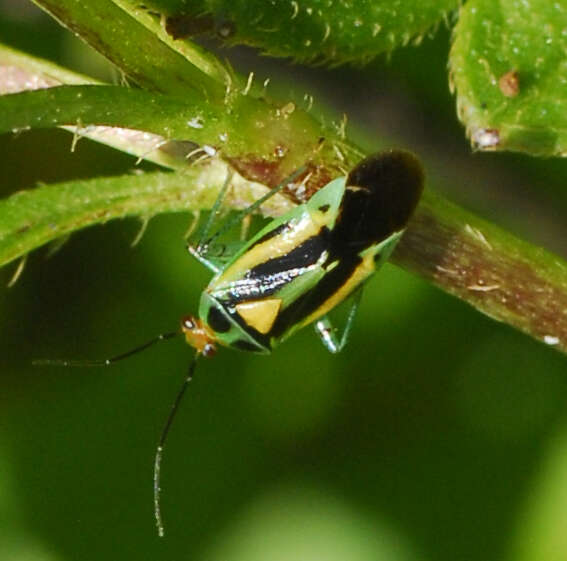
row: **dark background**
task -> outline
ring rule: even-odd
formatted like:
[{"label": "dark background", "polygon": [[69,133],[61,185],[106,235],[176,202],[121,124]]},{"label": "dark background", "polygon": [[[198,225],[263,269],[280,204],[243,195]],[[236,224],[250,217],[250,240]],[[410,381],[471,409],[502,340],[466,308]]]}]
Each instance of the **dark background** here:
[{"label": "dark background", "polygon": [[[157,437],[193,352],[181,341],[171,341],[105,370],[29,366],[32,358],[105,357],[127,349],[161,332],[176,328],[179,316],[195,311],[209,273],[187,256],[182,237],[191,217],[177,214],[152,220],[139,246],[129,247],[140,225],[132,219],[77,233],[50,259],[44,248],[32,254],[17,285],[7,288],[14,264],[0,271],[0,373],[0,560],[83,561],[104,559],[241,561],[476,560],[550,561],[567,558],[564,523],[567,518],[567,361],[562,355],[486,317],[400,269],[388,265],[368,284],[349,345],[341,355],[331,357],[308,328],[266,357],[223,350],[211,361],[203,360],[173,428],[163,464],[163,506],[167,538],[157,538],[152,515],[152,461]],[[448,90],[446,65],[451,33],[443,29],[419,48],[406,48],[362,68],[312,69],[259,57],[247,49],[229,54],[236,68],[279,83],[284,94],[300,99],[306,91],[315,95],[316,108],[333,107],[333,116],[349,115],[349,133],[368,149],[389,145],[410,148],[422,157],[429,177],[428,186],[531,241],[567,256],[567,229],[564,225],[566,162],[506,154],[472,154]],[[0,136],[0,189],[2,196],[45,182],[124,173],[134,168],[134,159],[83,139],[71,154],[71,135],[60,130]],[[98,57],[29,3],[0,0],[0,33],[4,43],[111,81],[117,78]]]}]

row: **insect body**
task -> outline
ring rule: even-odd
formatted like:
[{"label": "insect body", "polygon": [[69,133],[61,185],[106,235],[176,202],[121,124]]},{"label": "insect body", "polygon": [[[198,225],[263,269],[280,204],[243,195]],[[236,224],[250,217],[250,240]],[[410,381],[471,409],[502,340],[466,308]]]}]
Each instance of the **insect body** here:
[{"label": "insect body", "polygon": [[188,317],[183,320],[182,329],[189,344],[205,355],[212,355],[217,344],[237,349],[268,354],[275,346],[301,328],[312,323],[330,352],[338,352],[345,343],[358,300],[354,304],[342,337],[338,338],[326,314],[346,298],[360,291],[363,284],[389,256],[403,232],[419,200],[423,186],[423,168],[412,154],[401,151],[388,151],[368,157],[356,166],[348,176],[335,179],[320,190],[306,203],[268,224],[243,247],[224,268],[220,269],[202,294],[198,319]]},{"label": "insect body", "polygon": [[[421,165],[413,155],[402,151],[387,151],[365,158],[345,177],[337,178],[318,191],[309,201],[270,223],[242,246],[227,263],[208,257],[214,237],[189,250],[216,274],[201,296],[198,318],[188,316],[182,319],[180,332],[166,333],[126,353],[101,361],[37,361],[43,364],[61,364],[67,366],[91,366],[108,365],[145,349],[157,342],[183,334],[196,353],[159,438],[154,465],[154,509],[158,533],[164,535],[160,507],[160,473],[162,453],[173,419],[194,372],[198,356],[213,356],[218,345],[258,353],[268,353],[278,344],[306,325],[313,323],[325,346],[332,352],[339,352],[345,344],[355,315],[363,284],[388,258],[402,234],[419,200],[423,187],[424,177]],[[327,316],[332,309],[352,295],[353,303],[342,334],[338,336]],[[244,211],[245,216],[284,186],[285,182]],[[210,215],[214,216],[220,202],[220,196]]]}]

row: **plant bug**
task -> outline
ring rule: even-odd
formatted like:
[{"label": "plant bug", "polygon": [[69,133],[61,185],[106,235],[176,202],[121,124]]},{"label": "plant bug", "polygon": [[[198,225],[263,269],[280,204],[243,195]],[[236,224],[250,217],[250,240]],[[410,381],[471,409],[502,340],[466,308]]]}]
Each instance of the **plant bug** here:
[{"label": "plant bug", "polygon": [[[397,149],[370,155],[352,169],[348,175],[334,179],[316,193],[305,203],[269,223],[230,256],[218,251],[224,247],[216,241],[223,232],[260,206],[266,200],[306,171],[302,168],[248,208],[237,214],[214,236],[208,237],[211,224],[229,184],[228,178],[211,212],[198,245],[189,247],[189,252],[215,274],[201,295],[198,317],[186,316],[182,318],[180,331],[163,334],[128,352],[103,361],[40,361],[44,363],[83,366],[107,365],[137,353],[160,341],[182,334],[196,352],[160,435],[154,462],[154,512],[159,535],[164,533],[160,507],[160,472],[162,453],[175,414],[193,376],[198,357],[213,357],[219,345],[239,350],[265,354],[304,326],[312,324],[327,349],[334,354],[345,346],[355,316],[364,283],[391,255],[418,203],[423,189],[424,177],[422,166],[412,154]],[[341,335],[334,328],[326,314],[347,298],[352,298],[352,304]]]}]

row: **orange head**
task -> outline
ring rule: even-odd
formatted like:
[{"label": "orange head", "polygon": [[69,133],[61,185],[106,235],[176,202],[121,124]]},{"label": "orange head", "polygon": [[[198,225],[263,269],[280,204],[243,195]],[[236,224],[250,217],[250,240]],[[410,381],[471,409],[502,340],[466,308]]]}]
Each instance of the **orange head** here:
[{"label": "orange head", "polygon": [[212,357],[216,352],[215,338],[213,332],[199,319],[192,316],[184,316],[181,321],[181,329],[185,336],[187,343],[196,349],[197,353],[207,357]]}]

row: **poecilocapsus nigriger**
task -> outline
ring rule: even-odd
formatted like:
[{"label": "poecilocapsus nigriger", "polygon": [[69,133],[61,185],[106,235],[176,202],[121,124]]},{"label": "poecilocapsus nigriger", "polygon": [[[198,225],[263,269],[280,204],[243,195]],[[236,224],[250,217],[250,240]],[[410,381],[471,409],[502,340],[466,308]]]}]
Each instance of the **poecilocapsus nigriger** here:
[{"label": "poecilocapsus nigriger", "polygon": [[[269,223],[228,259],[221,260],[208,257],[215,235],[188,249],[196,258],[214,272],[214,276],[201,295],[198,317],[188,316],[182,318],[180,331],[163,334],[132,350],[112,358],[100,361],[36,361],[41,363],[83,366],[108,365],[143,350],[157,342],[182,334],[196,352],[161,433],[154,462],[154,510],[159,536],[164,534],[160,506],[160,472],[162,453],[172,421],[195,370],[197,357],[213,357],[219,345],[239,350],[265,354],[303,327],[312,324],[327,349],[334,353],[343,349],[352,325],[364,283],[391,255],[418,203],[423,189],[424,175],[421,164],[410,152],[389,150],[364,158],[347,176],[336,178],[318,191],[305,203]],[[326,315],[349,296],[353,301],[343,332],[338,334]],[[263,202],[301,174],[297,172],[238,216],[249,214]],[[212,211],[213,217],[228,185],[228,180]]]}]

